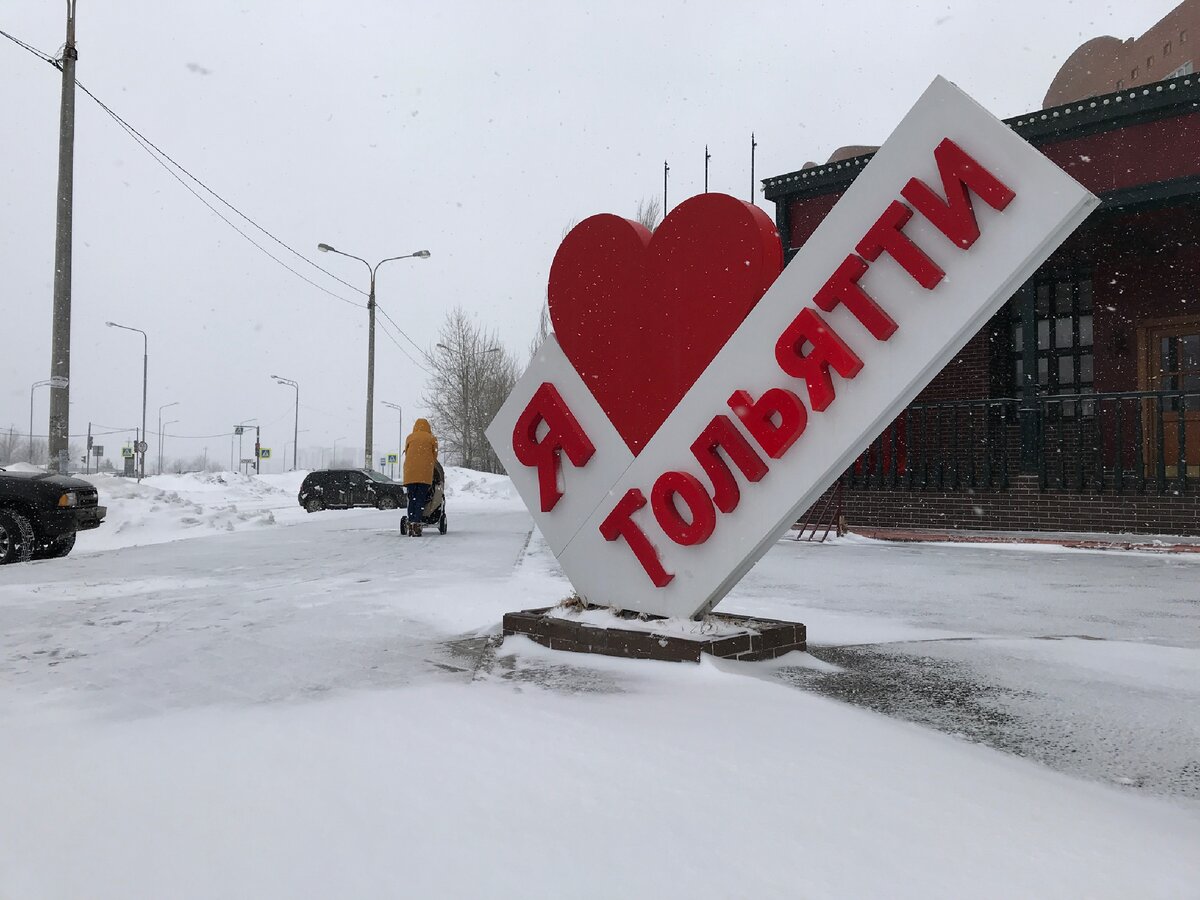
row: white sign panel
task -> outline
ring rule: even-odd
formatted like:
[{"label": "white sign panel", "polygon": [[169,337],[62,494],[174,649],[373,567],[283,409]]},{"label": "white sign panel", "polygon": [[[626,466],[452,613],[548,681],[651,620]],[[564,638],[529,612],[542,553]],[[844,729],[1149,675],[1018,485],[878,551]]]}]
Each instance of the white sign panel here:
[{"label": "white sign panel", "polygon": [[[1095,197],[950,83],[939,78],[930,87],[769,290],[763,295],[636,456],[630,453],[569,360],[548,350],[524,377],[489,429],[489,437],[579,595],[590,602],[663,615],[694,616],[709,611],[949,361],[1098,203]],[[562,498],[548,511],[533,453],[513,435],[534,397],[555,390],[579,428],[556,427],[575,444],[575,460],[564,449],[555,457]],[[547,435],[544,421],[526,444]],[[581,453],[580,433],[594,452]],[[546,419],[562,423],[553,409]]]}]

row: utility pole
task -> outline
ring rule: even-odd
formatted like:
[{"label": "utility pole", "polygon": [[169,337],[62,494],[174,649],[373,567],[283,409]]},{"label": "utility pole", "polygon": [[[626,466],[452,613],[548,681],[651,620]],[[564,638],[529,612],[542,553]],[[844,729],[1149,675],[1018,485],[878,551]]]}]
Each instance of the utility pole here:
[{"label": "utility pole", "polygon": [[667,161],[664,159],[663,180],[663,217],[665,220],[668,211],[667,202],[667,195],[669,166]]},{"label": "utility pole", "polygon": [[711,156],[708,146],[706,144],[705,149],[704,176],[704,193],[708,193],[709,189],[709,163]]},{"label": "utility pole", "polygon": [[72,240],[75,74],[77,55],[75,40],[75,0],[67,0],[66,40],[60,67],[63,75],[60,111],[60,135],[53,307],[51,374],[57,381],[51,388],[48,435],[48,471],[55,472],[65,469],[69,430],[69,406]]},{"label": "utility pole", "polygon": [[756,202],[755,183],[755,160],[757,143],[753,132],[752,131],[751,152],[750,187],[750,203],[753,204]]}]

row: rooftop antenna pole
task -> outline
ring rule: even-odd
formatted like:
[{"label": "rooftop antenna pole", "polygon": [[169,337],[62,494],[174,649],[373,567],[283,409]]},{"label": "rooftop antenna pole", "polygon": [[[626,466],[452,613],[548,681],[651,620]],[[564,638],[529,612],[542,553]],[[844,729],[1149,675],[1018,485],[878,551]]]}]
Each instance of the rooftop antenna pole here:
[{"label": "rooftop antenna pole", "polygon": [[705,152],[704,177],[704,192],[708,194],[709,186],[709,160],[711,159],[711,155],[709,151],[708,145],[705,145]]},{"label": "rooftop antenna pole", "polygon": [[663,182],[663,218],[665,219],[667,212],[667,191],[669,167],[668,163],[664,159]]},{"label": "rooftop antenna pole", "polygon": [[757,143],[753,132],[752,131],[751,151],[750,190],[750,200],[751,204],[755,203],[756,196],[755,191],[755,159]]}]

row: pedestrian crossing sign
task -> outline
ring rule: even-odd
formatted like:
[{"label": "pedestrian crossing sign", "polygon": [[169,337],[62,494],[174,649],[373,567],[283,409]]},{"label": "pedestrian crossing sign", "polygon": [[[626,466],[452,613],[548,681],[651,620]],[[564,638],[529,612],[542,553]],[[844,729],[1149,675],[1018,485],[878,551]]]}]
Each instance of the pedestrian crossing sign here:
[{"label": "pedestrian crossing sign", "polygon": [[399,454],[395,453],[387,453],[387,464],[394,464],[398,463],[399,459]]}]

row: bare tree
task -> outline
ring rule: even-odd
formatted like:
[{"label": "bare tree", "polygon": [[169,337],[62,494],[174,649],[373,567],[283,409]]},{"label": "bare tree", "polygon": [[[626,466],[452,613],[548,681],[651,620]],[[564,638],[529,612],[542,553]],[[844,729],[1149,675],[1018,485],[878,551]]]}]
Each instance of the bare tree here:
[{"label": "bare tree", "polygon": [[431,410],[434,429],[443,450],[460,465],[476,470],[503,473],[503,468],[486,439],[484,432],[515,384],[521,369],[516,358],[502,347],[494,331],[484,329],[458,305],[446,314],[435,349],[425,355],[432,374],[426,385],[425,404]]},{"label": "bare tree", "polygon": [[548,301],[542,304],[539,315],[537,330],[533,339],[531,339],[529,347],[529,357],[531,361],[551,332],[551,325],[548,305]]},{"label": "bare tree", "polygon": [[649,200],[641,199],[638,203],[635,219],[649,230],[653,232],[658,225],[661,214],[661,205],[660,201],[657,197],[653,197]]}]

